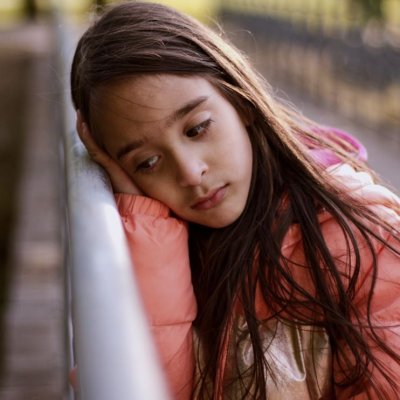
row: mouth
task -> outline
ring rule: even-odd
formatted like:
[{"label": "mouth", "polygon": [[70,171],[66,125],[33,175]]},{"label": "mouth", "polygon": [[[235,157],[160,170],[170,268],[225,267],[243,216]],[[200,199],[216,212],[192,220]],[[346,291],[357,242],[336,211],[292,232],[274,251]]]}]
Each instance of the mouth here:
[{"label": "mouth", "polygon": [[228,187],[228,184],[225,185],[220,187],[210,192],[204,197],[198,199],[191,207],[192,209],[201,210],[207,210],[215,207],[221,203],[225,196],[227,187]]}]

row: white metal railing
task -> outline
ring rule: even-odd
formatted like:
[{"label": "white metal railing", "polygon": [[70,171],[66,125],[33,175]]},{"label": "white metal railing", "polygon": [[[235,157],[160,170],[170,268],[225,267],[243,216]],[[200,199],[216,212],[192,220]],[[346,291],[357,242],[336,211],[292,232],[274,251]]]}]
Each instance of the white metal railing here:
[{"label": "white metal railing", "polygon": [[69,265],[67,275],[71,286],[66,292],[71,294],[67,304],[72,304],[72,322],[76,360],[70,361],[78,364],[79,386],[79,398],[83,400],[162,400],[169,399],[164,377],[161,370],[132,271],[131,262],[122,226],[109,181],[104,171],[90,160],[75,131],[75,115],[69,96],[69,68],[75,45],[74,36],[58,15],[57,25],[58,67],[60,73],[63,115],[63,141],[66,177],[67,244]]}]

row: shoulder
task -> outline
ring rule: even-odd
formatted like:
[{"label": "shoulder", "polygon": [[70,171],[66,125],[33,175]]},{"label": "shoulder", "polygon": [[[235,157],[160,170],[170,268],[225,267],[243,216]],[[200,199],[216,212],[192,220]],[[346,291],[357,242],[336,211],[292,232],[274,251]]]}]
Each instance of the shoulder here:
[{"label": "shoulder", "polygon": [[[400,231],[400,199],[395,193],[384,186],[375,182],[372,176],[368,173],[364,171],[357,171],[351,166],[347,164],[336,164],[326,169],[326,173],[330,182],[336,187],[345,192],[355,199],[360,201],[364,205],[370,209],[383,221],[394,228],[394,230]],[[346,238],[340,225],[332,214],[326,211],[322,211],[318,216],[318,220],[321,232],[329,248],[333,254],[339,254],[347,242]],[[297,225],[293,225],[289,230],[283,243],[283,249],[286,256],[300,251],[302,247],[301,244],[302,240],[301,233]],[[364,221],[368,227],[370,221]]]},{"label": "shoulder", "polygon": [[353,197],[359,200],[366,206],[377,208],[387,208],[386,212],[390,212],[395,217],[400,218],[399,214],[400,206],[400,198],[395,193],[384,186],[375,182],[372,176],[368,173],[364,171],[355,171],[354,168],[347,164],[340,164],[327,168],[327,173],[336,186],[348,192]]},{"label": "shoulder", "polygon": [[[386,309],[392,296],[398,297],[400,276],[400,202],[398,197],[384,186],[377,184],[369,174],[364,172],[357,172],[347,164],[330,168],[329,173],[333,179],[354,197],[359,197],[366,206],[371,208],[378,217],[394,230],[386,230],[378,224],[374,224],[366,218],[363,223],[367,230],[359,230],[349,222],[347,233],[337,219],[329,212],[323,211],[318,215],[319,231],[325,243],[326,248],[335,264],[334,274],[339,274],[345,287],[351,284],[354,277],[357,282],[355,288],[355,300],[360,305],[368,303],[371,289],[375,284],[373,310]],[[312,277],[315,272],[309,268],[304,244],[305,240],[298,225],[294,224],[289,230],[283,242],[282,253],[290,266],[290,270],[294,279],[307,290],[311,292],[315,290]],[[331,279],[333,271],[322,262],[319,271],[325,273],[326,279]]]}]

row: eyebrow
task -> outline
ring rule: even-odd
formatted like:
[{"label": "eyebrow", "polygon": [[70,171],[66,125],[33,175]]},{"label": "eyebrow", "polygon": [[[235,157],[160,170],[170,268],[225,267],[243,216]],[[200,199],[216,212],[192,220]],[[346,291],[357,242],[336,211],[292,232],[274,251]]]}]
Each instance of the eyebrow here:
[{"label": "eyebrow", "polygon": [[[208,96],[201,96],[192,100],[191,100],[175,111],[170,115],[166,118],[166,126],[170,126],[174,123],[188,114],[196,108],[207,100],[208,100]],[[135,140],[127,144],[117,151],[116,156],[118,160],[130,152],[139,148],[145,143],[145,140]]]},{"label": "eyebrow", "polygon": [[185,104],[180,108],[172,113],[171,115],[166,118],[166,125],[169,126],[176,122],[177,120],[181,119],[201,104],[205,102],[208,98],[207,96],[201,96],[197,98],[190,101]]}]

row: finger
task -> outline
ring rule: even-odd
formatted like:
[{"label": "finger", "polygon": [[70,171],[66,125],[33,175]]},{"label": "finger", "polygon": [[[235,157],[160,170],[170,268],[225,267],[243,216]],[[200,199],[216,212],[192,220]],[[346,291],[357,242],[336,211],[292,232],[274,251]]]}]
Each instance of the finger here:
[{"label": "finger", "polygon": [[96,142],[93,137],[86,123],[83,119],[79,111],[77,113],[77,131],[79,136],[81,140],[85,146],[89,154],[96,162],[107,161],[110,157]]}]

